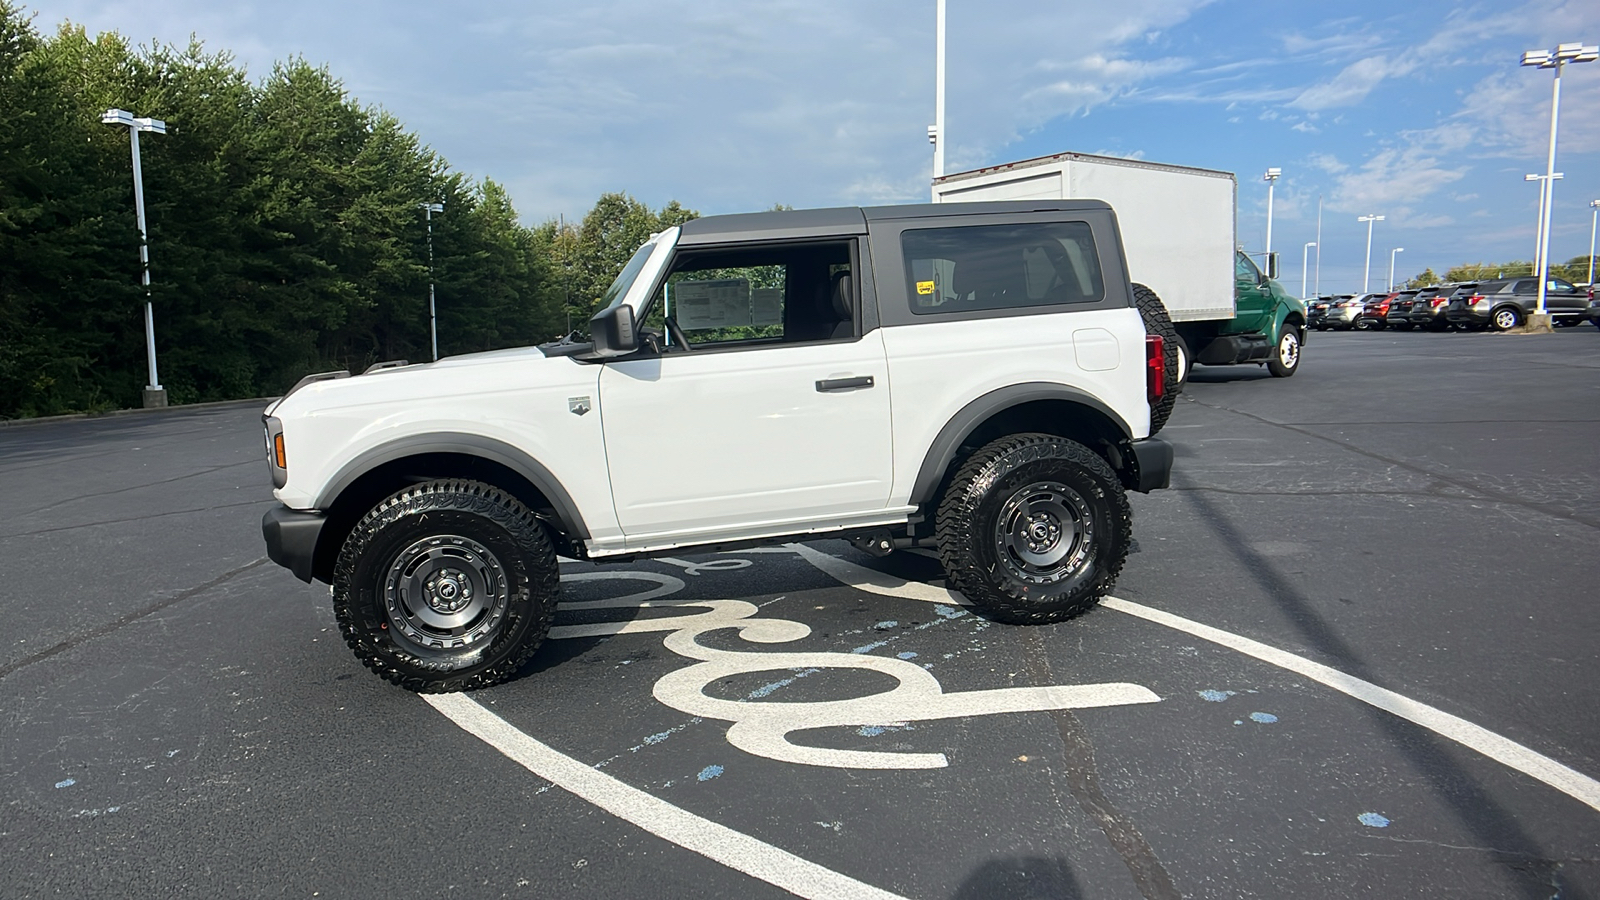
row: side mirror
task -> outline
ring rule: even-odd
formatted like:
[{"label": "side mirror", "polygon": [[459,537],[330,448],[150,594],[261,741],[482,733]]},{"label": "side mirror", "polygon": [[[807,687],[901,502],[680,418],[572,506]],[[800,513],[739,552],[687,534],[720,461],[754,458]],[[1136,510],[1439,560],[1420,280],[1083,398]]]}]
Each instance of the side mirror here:
[{"label": "side mirror", "polygon": [[1277,279],[1279,276],[1279,253],[1275,251],[1268,254],[1266,261],[1266,277],[1269,279]]},{"label": "side mirror", "polygon": [[603,310],[592,317],[590,323],[595,355],[602,357],[614,357],[628,354],[638,350],[638,341],[633,308],[625,304],[619,304]]}]

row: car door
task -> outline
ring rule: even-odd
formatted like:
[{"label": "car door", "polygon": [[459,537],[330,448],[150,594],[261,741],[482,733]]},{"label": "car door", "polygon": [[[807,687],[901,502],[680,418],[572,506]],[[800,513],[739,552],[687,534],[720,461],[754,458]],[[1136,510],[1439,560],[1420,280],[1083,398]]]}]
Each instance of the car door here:
[{"label": "car door", "polygon": [[1270,289],[1257,266],[1241,251],[1236,256],[1236,278],[1235,297],[1236,315],[1233,321],[1224,327],[1227,333],[1252,333],[1265,331],[1270,324],[1269,315],[1275,305]]},{"label": "car door", "polygon": [[[860,335],[853,242],[810,242],[725,251],[681,251],[642,318],[647,329],[661,325],[660,351],[608,362],[600,376],[599,401],[615,509],[628,546],[699,542],[723,534],[771,533],[885,508],[892,481],[888,371],[880,330]],[[668,315],[681,327],[676,335],[664,328]]]}]

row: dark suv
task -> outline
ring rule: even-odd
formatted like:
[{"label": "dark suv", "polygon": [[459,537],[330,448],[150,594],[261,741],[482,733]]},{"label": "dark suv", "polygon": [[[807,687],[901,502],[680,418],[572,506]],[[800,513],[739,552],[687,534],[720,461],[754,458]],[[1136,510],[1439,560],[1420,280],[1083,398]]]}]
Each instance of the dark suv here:
[{"label": "dark suv", "polygon": [[[1460,291],[1451,297],[1446,313],[1449,322],[1471,328],[1491,327],[1501,331],[1508,330],[1524,323],[1537,307],[1538,278],[1533,275],[1516,278],[1480,282],[1472,292]],[[1570,283],[1561,279],[1549,278],[1546,289],[1546,308],[1555,323],[1561,325],[1576,325],[1583,321],[1588,311],[1587,297]]]},{"label": "dark suv", "polygon": [[1414,288],[1393,293],[1388,300],[1385,315],[1385,325],[1401,330],[1408,330],[1411,326],[1407,316],[1419,291]]},{"label": "dark suv", "polygon": [[1459,294],[1469,296],[1476,285],[1469,283],[1463,284],[1447,284],[1428,289],[1431,293],[1419,292],[1407,310],[1408,319],[1413,326],[1435,331],[1446,331],[1452,324],[1446,315],[1449,301]]}]

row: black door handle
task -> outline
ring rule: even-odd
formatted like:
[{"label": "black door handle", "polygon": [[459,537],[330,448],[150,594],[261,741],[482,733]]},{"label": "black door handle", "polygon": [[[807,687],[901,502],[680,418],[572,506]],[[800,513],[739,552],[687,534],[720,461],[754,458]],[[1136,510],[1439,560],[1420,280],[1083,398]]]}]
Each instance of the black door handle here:
[{"label": "black door handle", "polygon": [[815,383],[817,392],[828,392],[845,391],[860,388],[869,388],[875,385],[874,376],[860,376],[819,380]]}]

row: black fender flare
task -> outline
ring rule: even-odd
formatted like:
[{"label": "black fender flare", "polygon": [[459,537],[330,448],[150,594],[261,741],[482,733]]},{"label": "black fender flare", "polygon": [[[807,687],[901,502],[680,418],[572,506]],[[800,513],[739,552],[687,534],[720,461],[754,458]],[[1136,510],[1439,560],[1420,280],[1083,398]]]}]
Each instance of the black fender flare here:
[{"label": "black fender flare", "polygon": [[406,436],[365,451],[344,464],[318,494],[313,507],[326,510],[331,507],[340,494],[368,472],[384,464],[419,454],[446,453],[477,457],[502,465],[524,477],[550,502],[565,532],[576,541],[588,540],[590,534],[574,501],[559,481],[543,464],[515,446],[496,439],[465,433],[428,433]]},{"label": "black fender flare", "polygon": [[962,407],[942,428],[927,451],[911,491],[910,503],[920,505],[935,501],[935,494],[962,443],[983,423],[994,415],[1016,406],[1041,400],[1064,400],[1093,409],[1119,428],[1125,440],[1132,441],[1132,429],[1124,419],[1101,400],[1082,390],[1065,385],[1046,382],[1029,382],[1000,388],[980,396]]}]

